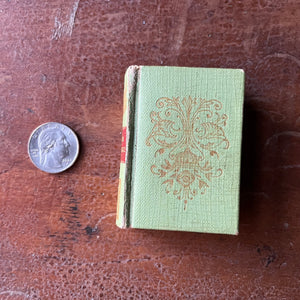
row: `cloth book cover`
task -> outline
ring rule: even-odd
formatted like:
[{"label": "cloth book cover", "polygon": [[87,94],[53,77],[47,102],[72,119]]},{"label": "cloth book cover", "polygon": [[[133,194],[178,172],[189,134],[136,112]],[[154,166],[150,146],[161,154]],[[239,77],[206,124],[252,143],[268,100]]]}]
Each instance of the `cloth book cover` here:
[{"label": "cloth book cover", "polygon": [[156,66],[130,66],[125,75],[123,127],[121,160],[116,224],[122,228],[136,228],[234,234],[238,234],[239,197],[241,148],[244,87],[244,70],[238,69],[192,68]]}]

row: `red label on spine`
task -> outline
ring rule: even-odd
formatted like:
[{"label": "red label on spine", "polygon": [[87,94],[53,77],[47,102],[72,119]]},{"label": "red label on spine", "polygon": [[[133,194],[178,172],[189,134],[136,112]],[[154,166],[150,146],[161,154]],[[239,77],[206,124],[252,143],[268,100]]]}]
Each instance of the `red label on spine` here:
[{"label": "red label on spine", "polygon": [[126,141],[127,127],[123,127],[122,134],[122,139],[121,154],[121,163],[125,163],[126,155]]}]

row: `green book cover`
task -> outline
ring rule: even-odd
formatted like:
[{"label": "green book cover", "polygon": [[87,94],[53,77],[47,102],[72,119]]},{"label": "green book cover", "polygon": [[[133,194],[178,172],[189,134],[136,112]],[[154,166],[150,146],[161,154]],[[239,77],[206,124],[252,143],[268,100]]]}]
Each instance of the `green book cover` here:
[{"label": "green book cover", "polygon": [[145,66],[130,66],[125,75],[123,129],[121,162],[116,224],[122,228],[130,227],[135,228],[188,231],[233,234],[238,234],[239,199],[241,144],[244,86],[244,71],[239,69],[190,68],[180,67]]}]

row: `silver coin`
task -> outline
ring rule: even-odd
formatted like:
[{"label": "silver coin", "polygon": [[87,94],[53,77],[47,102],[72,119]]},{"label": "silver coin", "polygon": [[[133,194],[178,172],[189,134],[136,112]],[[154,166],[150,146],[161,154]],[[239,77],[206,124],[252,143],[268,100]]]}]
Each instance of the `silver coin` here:
[{"label": "silver coin", "polygon": [[28,152],[31,160],[37,168],[48,173],[59,173],[71,167],[77,159],[79,151],[79,144],[78,139],[74,132],[68,127],[62,124],[54,122],[50,122],[41,125],[34,130],[29,138],[28,147]]}]

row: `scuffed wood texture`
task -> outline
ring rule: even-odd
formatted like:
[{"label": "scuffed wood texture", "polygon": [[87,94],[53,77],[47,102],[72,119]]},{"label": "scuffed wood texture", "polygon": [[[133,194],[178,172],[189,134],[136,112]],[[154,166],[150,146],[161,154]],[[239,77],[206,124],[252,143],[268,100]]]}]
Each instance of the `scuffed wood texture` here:
[{"label": "scuffed wood texture", "polygon": [[[0,299],[116,299],[298,299],[300,290],[300,186],[300,147],[300,55],[300,18],[299,1],[273,1],[269,0],[249,1],[91,1],[30,1],[2,0],[0,4],[0,146]],[[115,217],[120,153],[123,80],[125,69],[132,64],[243,68],[246,73],[246,91],[242,165],[240,235],[236,236],[138,230],[120,230],[115,225]],[[81,150],[80,158],[70,170],[58,175],[45,174],[34,167],[27,156],[27,139],[34,128],[47,121],[62,122],[75,130],[80,138]]]}]

